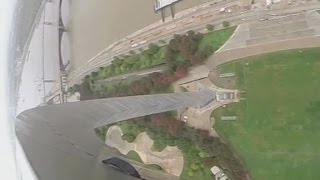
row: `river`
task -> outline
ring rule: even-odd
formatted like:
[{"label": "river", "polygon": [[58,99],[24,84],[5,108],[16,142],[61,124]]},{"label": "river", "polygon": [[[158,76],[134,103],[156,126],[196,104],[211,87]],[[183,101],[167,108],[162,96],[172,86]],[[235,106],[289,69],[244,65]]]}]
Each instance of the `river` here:
[{"label": "river", "polygon": [[[72,67],[76,68],[86,62],[92,57],[112,43],[140,29],[161,19],[161,13],[154,13],[154,0],[78,0],[70,1],[71,14],[72,13],[71,27],[67,27],[71,30],[71,41]],[[176,12],[207,2],[211,0],[181,0],[180,2],[176,3],[174,8]],[[166,8],[166,15],[170,17],[170,9]]]}]

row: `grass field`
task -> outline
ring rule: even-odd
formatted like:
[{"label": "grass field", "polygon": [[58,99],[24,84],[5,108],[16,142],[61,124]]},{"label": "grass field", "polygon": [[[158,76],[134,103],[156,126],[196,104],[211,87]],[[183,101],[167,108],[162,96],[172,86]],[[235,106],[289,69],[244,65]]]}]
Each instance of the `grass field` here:
[{"label": "grass field", "polygon": [[129,151],[127,155],[126,154],[127,158],[128,158],[135,161],[142,163],[143,163],[138,153],[132,150],[133,151]]},{"label": "grass field", "polygon": [[235,31],[236,27],[231,27],[226,29],[210,32],[206,34],[204,34],[204,38],[201,41],[199,45],[200,50],[201,49],[205,49],[207,47],[209,47],[212,53],[220,48],[230,37],[233,33]]},{"label": "grass field", "polygon": [[[231,71],[236,73],[236,84],[239,89],[246,91],[246,99],[237,104],[233,104],[225,108],[218,109],[212,113],[217,121],[215,127],[219,134],[230,143],[247,167],[253,180],[283,180],[320,179],[320,94],[320,48],[313,49],[293,50],[273,53],[244,59],[218,67],[221,72],[229,72]],[[235,122],[222,122],[219,120],[222,115],[237,115],[239,119]]]}]

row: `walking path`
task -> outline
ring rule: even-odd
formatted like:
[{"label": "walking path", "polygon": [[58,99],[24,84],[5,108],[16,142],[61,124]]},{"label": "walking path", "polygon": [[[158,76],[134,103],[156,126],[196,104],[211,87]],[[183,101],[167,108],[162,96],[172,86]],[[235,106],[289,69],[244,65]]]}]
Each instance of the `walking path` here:
[{"label": "walking path", "polygon": [[[201,108],[197,107],[191,107],[187,109],[183,112],[181,112],[181,120],[185,121],[188,125],[197,129],[203,129],[209,131],[210,135],[214,136],[218,136],[218,135],[213,128],[212,128],[215,122],[213,118],[211,118],[211,113],[216,109],[224,105],[232,103],[237,102],[239,101],[239,97],[238,92],[237,90],[226,89],[220,88],[216,86],[212,83],[208,77],[208,72],[206,76],[206,77],[179,85],[186,89],[190,92],[195,92],[205,88],[213,89],[212,90],[216,92],[215,96],[216,96],[214,101]],[[225,95],[229,95],[233,97],[234,98],[229,99],[219,100],[218,98]]]},{"label": "walking path", "polygon": [[178,176],[182,173],[184,162],[182,153],[177,147],[167,146],[163,151],[159,152],[152,151],[153,140],[145,133],[140,133],[137,137],[133,143],[129,143],[121,139],[123,134],[121,128],[118,126],[111,126],[108,130],[106,136],[106,140],[105,142],[108,146],[113,147],[120,151],[124,155],[128,154],[132,150],[138,153],[140,157],[144,164],[157,164],[162,168],[168,173],[173,175]]}]

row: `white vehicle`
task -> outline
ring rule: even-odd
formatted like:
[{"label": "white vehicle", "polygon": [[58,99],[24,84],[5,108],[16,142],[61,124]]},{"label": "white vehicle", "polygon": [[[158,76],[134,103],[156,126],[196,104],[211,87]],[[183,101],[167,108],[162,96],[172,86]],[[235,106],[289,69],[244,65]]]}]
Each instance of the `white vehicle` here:
[{"label": "white vehicle", "polygon": [[138,46],[138,44],[136,43],[134,44],[132,44],[131,47],[133,48]]},{"label": "white vehicle", "polygon": [[140,41],[139,44],[141,45],[146,43],[148,41],[144,40],[142,41]]}]

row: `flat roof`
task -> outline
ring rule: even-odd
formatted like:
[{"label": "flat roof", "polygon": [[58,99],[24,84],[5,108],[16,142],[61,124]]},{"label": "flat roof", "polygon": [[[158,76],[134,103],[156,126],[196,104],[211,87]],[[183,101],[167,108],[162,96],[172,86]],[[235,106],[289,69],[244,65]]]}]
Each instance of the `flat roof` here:
[{"label": "flat roof", "polygon": [[181,0],[155,0],[155,9],[156,11],[161,9],[174,3],[179,1]]}]

